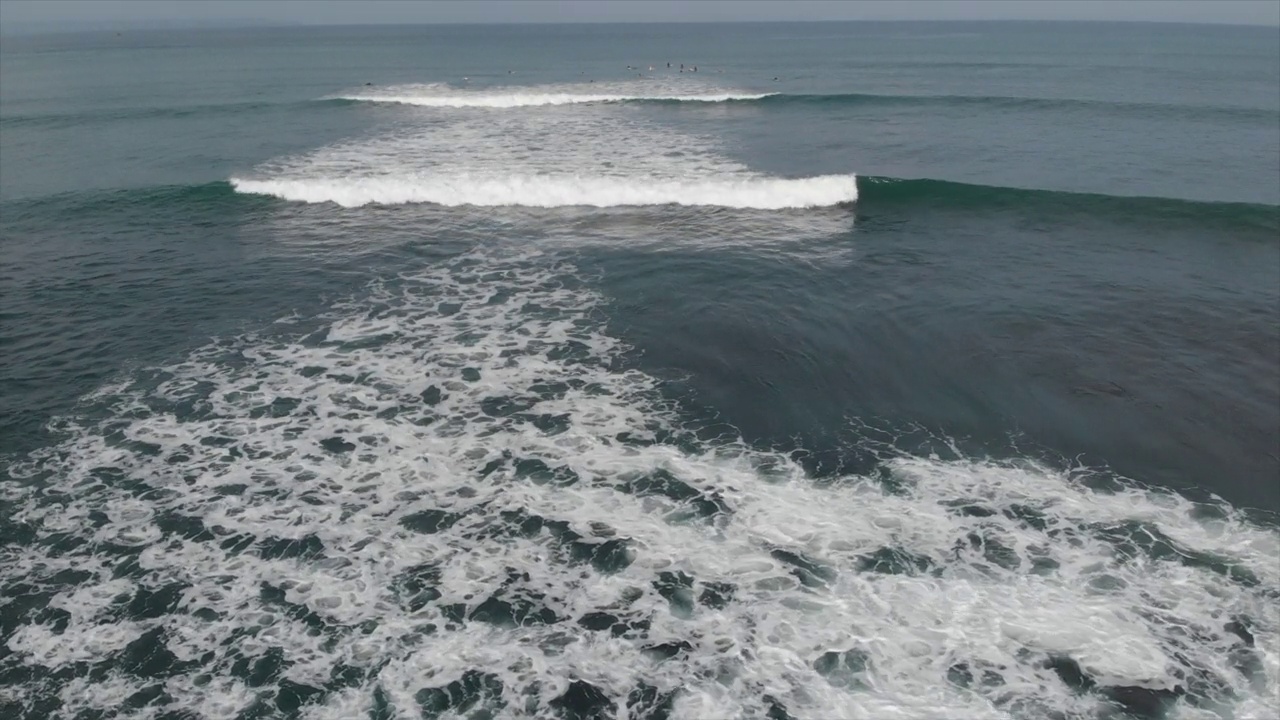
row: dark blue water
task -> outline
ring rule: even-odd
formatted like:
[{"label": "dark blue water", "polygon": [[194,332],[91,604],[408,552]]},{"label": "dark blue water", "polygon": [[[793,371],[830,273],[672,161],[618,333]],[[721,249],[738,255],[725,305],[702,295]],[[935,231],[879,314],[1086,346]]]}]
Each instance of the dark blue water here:
[{"label": "dark blue water", "polygon": [[1280,465],[1280,42],[1273,29],[1163,25],[882,23],[763,25],[328,28],[5,37],[0,52],[0,707],[15,717],[1061,717],[1075,718],[1266,717],[1277,713]]}]

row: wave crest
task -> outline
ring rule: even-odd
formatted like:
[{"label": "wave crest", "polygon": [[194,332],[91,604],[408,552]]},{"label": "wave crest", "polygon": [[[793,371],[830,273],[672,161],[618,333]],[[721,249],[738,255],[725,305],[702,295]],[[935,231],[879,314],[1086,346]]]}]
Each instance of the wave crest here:
[{"label": "wave crest", "polygon": [[446,206],[604,207],[662,205],[707,206],[770,210],[834,206],[854,202],[858,196],[856,177],[851,174],[792,179],[757,177],[730,179],[681,180],[666,178],[567,176],[511,176],[486,178],[431,176],[413,177],[274,179],[230,179],[233,186],[240,193],[272,195],[286,200],[313,203],[332,202],[344,207],[383,204],[431,203]]},{"label": "wave crest", "polygon": [[758,100],[778,94],[740,91],[711,88],[674,87],[644,83],[595,83],[558,86],[516,87],[499,87],[483,89],[460,89],[438,84],[428,85],[393,86],[385,89],[344,94],[330,98],[356,102],[389,103],[444,108],[503,108],[632,102],[694,102],[711,103]]}]

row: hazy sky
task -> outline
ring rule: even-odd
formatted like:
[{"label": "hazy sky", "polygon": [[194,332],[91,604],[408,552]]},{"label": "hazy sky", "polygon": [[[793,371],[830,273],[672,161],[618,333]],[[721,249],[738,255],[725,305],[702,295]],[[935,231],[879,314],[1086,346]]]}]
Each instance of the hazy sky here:
[{"label": "hazy sky", "polygon": [[632,22],[815,20],[982,20],[1003,19],[1164,21],[1280,25],[1280,0],[675,0],[427,0],[0,0],[0,25],[59,24],[107,24],[123,26],[185,20],[197,23],[242,20],[321,24],[500,22]]}]

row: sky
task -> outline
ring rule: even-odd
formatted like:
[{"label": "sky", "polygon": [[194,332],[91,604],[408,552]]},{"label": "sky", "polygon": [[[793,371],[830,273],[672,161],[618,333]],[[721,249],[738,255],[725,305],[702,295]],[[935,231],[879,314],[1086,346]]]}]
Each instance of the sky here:
[{"label": "sky", "polygon": [[164,25],[249,23],[348,24],[591,22],[806,21],[839,20],[1086,20],[1220,23],[1280,26],[1280,0],[465,0],[0,0],[0,30],[12,31],[31,26],[52,29],[96,26],[118,28]]}]

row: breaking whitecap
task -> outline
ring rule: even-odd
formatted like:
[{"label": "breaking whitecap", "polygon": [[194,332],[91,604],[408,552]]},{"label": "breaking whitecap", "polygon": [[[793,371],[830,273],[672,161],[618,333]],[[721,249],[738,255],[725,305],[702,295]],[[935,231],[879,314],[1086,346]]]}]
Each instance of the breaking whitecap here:
[{"label": "breaking whitecap", "polygon": [[450,206],[598,207],[676,205],[770,210],[827,207],[853,203],[859,194],[854,174],[782,179],[759,173],[727,157],[715,140],[672,131],[624,114],[595,112],[590,108],[553,108],[491,118],[487,113],[463,110],[425,119],[372,138],[361,138],[267,164],[250,174],[230,179],[238,192],[270,195],[293,201],[336,204],[345,207],[423,203]]}]

